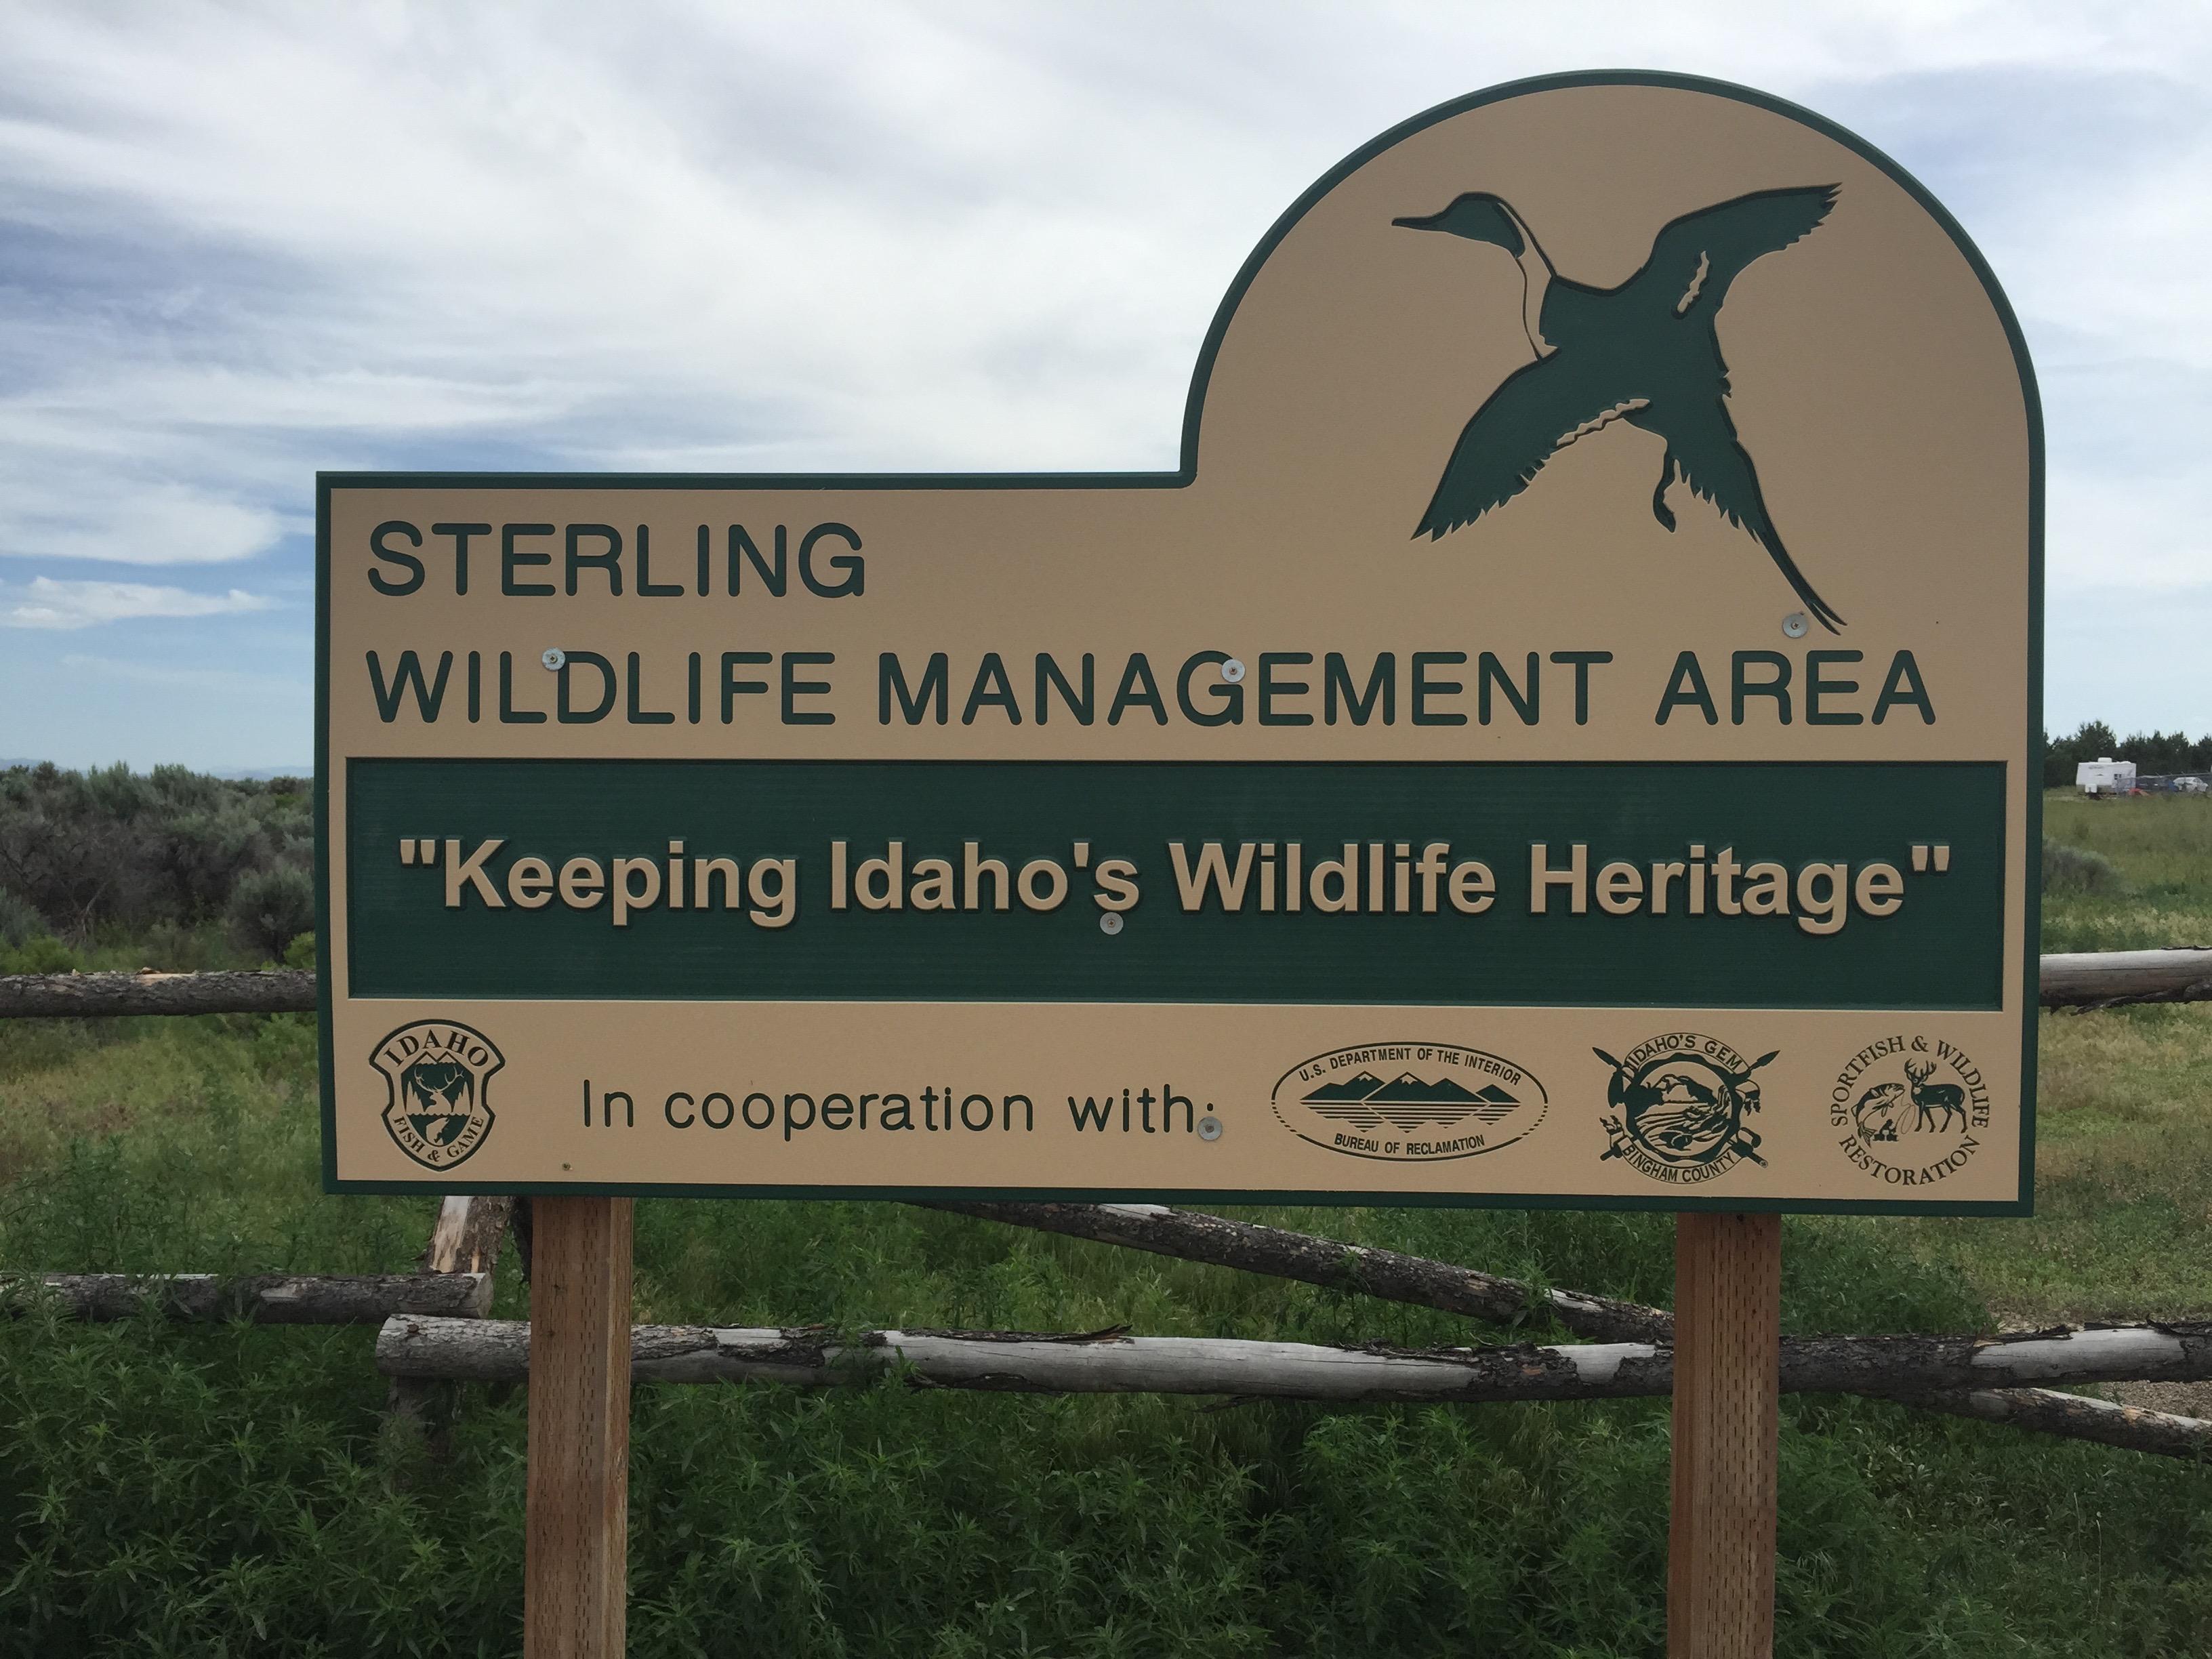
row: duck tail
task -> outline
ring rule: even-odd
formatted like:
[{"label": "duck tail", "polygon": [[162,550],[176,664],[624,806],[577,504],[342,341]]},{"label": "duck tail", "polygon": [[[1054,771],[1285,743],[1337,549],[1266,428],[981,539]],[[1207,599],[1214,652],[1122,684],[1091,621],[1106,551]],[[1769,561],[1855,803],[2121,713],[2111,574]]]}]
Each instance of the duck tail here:
[{"label": "duck tail", "polygon": [[1758,537],[1780,571],[1806,605],[1808,613],[1830,634],[1838,634],[1845,619],[1824,600],[1795,563],[1770,526],[1767,532]]}]

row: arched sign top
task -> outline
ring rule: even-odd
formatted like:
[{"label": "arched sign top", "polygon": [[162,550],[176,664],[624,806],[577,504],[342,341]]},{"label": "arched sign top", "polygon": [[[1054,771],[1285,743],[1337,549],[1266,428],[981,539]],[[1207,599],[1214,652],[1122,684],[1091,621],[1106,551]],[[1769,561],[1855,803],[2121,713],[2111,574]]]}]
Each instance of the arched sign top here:
[{"label": "arched sign top", "polygon": [[[1547,494],[1627,502],[1627,470],[1640,471],[1646,525],[1578,519],[1571,533],[1609,541],[1621,570],[1583,573],[1637,585],[1643,560],[1674,562],[1667,583],[1803,612],[1814,633],[1834,635],[1890,599],[1944,610],[2000,574],[2031,563],[2041,438],[2031,369],[2009,306],[1966,235],[1924,190],[1880,153],[1820,118],[1744,89],[1680,76],[1574,76],[1517,84],[1449,104],[1393,130],[1334,169],[1280,219],[1241,271],[1210,328],[1191,389],[1182,443],[1185,480],[1252,494],[1257,515],[1391,518],[1444,556],[1503,562],[1512,517],[1553,514]],[[1669,560],[1685,520],[1714,516],[1751,544],[1741,570],[1697,556]],[[2002,496],[2008,532],[1977,552],[1950,535],[1953,511],[1987,520]],[[1956,594],[1929,580],[1949,569]]]},{"label": "arched sign top", "polygon": [[1180,448],[1180,475],[1185,482],[1194,476],[1208,386],[1219,348],[1253,280],[1311,209],[1378,157],[1439,125],[1509,101],[1564,92],[1650,89],[1734,103],[1826,138],[1904,191],[1943,232],[1978,279],[2010,344],[2039,459],[2041,434],[2039,397],[2024,337],[2002,286],[1968,233],[1938,198],[1904,167],[1859,135],[1802,106],[1749,87],[1713,78],[1652,70],[1618,70],[1567,73],[1525,78],[1449,100],[1408,118],[1360,146],[1325,173],[1278,217],[1240,267],[1217,308],[1200,346],[1186,399]]},{"label": "arched sign top", "polygon": [[1200,354],[1177,473],[933,476],[325,475],[319,505],[319,689],[326,1181],[337,1190],[898,1194],[2016,1212],[2029,1201],[2034,1048],[2042,459],[2033,376],[2004,298],[1959,227],[1893,164],[1821,119],[1744,89],[1662,75],[1595,75],[1520,83],[1431,111],[1352,156],[1285,213],[1239,275]]}]

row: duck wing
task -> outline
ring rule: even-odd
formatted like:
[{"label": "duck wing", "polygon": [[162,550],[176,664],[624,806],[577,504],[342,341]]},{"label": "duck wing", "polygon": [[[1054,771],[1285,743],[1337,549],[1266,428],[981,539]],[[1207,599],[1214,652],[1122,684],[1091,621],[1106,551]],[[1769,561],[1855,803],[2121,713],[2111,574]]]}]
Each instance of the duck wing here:
[{"label": "duck wing", "polygon": [[1474,414],[1460,436],[1415,535],[1437,538],[1470,522],[1522,491],[1553,454],[1613,420],[1646,406],[1646,399],[1620,396],[1617,383],[1591,372],[1580,357],[1559,351],[1524,366],[1506,378]]},{"label": "duck wing", "polygon": [[1817,228],[1835,204],[1840,186],[1832,185],[1758,191],[1678,217],[1660,230],[1646,264],[1623,288],[1656,302],[1661,301],[1677,317],[1695,311],[1710,319],[1717,311],[1733,279],[1758,258],[1784,249]]},{"label": "duck wing", "polygon": [[1837,632],[1844,619],[1819,595],[1788,553],[1769,514],[1752,459],[1741,442],[1723,402],[1716,397],[1710,401],[1671,406],[1668,419],[1657,428],[1668,443],[1669,456],[1694,494],[1711,503],[1731,524],[1747,530],[1764,549],[1815,618],[1830,632]]}]

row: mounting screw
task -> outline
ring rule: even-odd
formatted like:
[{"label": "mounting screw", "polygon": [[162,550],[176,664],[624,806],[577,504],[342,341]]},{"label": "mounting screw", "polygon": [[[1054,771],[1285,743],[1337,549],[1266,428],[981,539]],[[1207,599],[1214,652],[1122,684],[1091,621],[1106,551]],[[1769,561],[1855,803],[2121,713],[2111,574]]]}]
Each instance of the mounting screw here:
[{"label": "mounting screw", "polygon": [[1221,663],[1219,670],[1222,679],[1231,684],[1240,683],[1245,677],[1247,665],[1240,659],[1231,658]]},{"label": "mounting screw", "polygon": [[1119,913],[1109,911],[1101,915],[1099,921],[1100,931],[1109,936],[1117,935],[1123,930],[1124,919]]},{"label": "mounting screw", "polygon": [[1791,640],[1804,637],[1808,630],[1808,622],[1805,614],[1801,611],[1790,613],[1782,621],[1782,632]]},{"label": "mounting screw", "polygon": [[558,671],[563,667],[566,660],[565,653],[562,649],[556,647],[547,649],[542,653],[540,660],[543,665],[547,671]]},{"label": "mounting screw", "polygon": [[1212,1142],[1220,1139],[1224,1132],[1224,1126],[1218,1117],[1210,1113],[1199,1119],[1196,1127],[1199,1137],[1204,1141]]}]

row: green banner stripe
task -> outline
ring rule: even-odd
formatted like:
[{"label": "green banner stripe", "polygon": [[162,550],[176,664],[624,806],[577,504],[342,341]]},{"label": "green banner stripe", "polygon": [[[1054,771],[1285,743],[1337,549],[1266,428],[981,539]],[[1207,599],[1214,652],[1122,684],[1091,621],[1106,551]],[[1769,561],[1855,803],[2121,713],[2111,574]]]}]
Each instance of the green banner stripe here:
[{"label": "green banner stripe", "polygon": [[[374,997],[1253,1002],[1985,1009],[2001,1006],[2004,768],[1999,763],[1364,763],[514,762],[356,760],[349,763],[349,912],[353,994]],[[1095,896],[1125,894],[1117,875],[1139,894],[1109,933]],[[1533,845],[1554,872],[1542,915],[1532,910]],[[1205,873],[1207,842],[1219,850],[1196,911],[1182,906],[1183,884]],[[846,842],[843,909],[833,907],[833,842]],[[1289,909],[1291,843],[1298,846],[1300,908]]]}]

